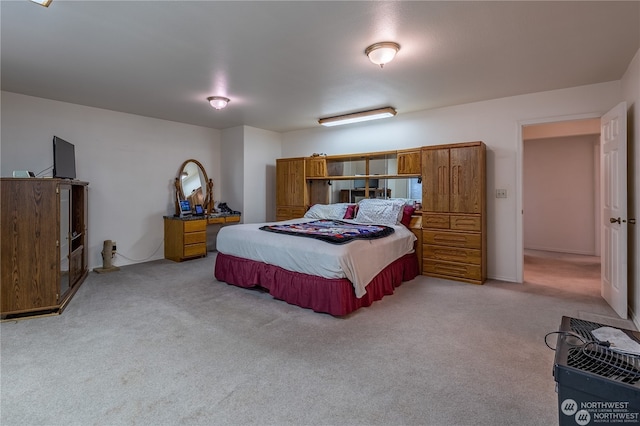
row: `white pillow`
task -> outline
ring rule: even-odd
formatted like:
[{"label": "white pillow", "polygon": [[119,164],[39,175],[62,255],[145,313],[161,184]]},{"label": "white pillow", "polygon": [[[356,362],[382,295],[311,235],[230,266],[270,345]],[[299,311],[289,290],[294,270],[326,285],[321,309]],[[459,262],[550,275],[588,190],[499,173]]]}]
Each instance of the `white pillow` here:
[{"label": "white pillow", "polygon": [[321,219],[342,220],[346,212],[348,204],[346,203],[337,203],[335,204],[327,204],[329,205],[318,204],[314,205],[305,213],[304,218],[317,219]]},{"label": "white pillow", "polygon": [[355,221],[359,223],[370,223],[391,226],[399,223],[399,218],[404,206],[404,201],[395,199],[391,200],[379,199],[363,199],[358,204],[358,212]]}]

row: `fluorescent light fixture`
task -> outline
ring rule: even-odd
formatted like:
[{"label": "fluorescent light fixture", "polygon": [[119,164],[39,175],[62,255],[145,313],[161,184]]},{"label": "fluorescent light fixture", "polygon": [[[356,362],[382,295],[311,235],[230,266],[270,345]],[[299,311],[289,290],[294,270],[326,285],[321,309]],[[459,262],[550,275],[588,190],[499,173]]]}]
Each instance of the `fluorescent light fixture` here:
[{"label": "fluorescent light fixture", "polygon": [[230,101],[230,99],[225,97],[219,96],[212,96],[207,98],[207,100],[213,108],[217,109],[217,110],[225,108]]},{"label": "fluorescent light fixture", "polygon": [[51,4],[52,0],[30,0],[33,2],[41,5],[45,7],[47,7]]},{"label": "fluorescent light fixture", "polygon": [[365,49],[365,53],[373,64],[379,65],[382,68],[384,65],[392,60],[400,49],[400,45],[394,42],[380,42],[374,44],[370,46]]},{"label": "fluorescent light fixture", "polygon": [[391,107],[385,107],[383,108],[360,112],[319,119],[318,123],[324,126],[334,126],[359,122],[391,117],[395,116],[397,113],[395,109]]}]

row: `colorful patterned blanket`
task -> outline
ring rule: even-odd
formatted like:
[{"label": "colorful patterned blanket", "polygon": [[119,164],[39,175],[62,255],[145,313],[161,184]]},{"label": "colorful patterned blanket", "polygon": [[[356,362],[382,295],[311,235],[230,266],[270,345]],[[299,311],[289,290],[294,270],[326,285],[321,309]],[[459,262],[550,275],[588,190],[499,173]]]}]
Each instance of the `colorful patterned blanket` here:
[{"label": "colorful patterned blanket", "polygon": [[376,239],[390,235],[395,232],[392,227],[381,225],[355,224],[336,220],[327,220],[323,219],[310,222],[290,224],[281,224],[267,225],[259,228],[260,230],[318,239],[330,243],[337,244],[341,244],[349,242],[355,239]]}]

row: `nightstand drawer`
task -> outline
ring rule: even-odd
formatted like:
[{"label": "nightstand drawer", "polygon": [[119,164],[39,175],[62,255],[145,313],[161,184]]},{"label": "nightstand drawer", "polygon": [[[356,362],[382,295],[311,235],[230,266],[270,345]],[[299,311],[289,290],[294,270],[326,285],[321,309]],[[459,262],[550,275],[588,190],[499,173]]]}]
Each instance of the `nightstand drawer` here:
[{"label": "nightstand drawer", "polygon": [[184,257],[202,256],[206,255],[207,251],[206,243],[198,243],[200,244],[196,244],[186,245],[184,247]]},{"label": "nightstand drawer", "polygon": [[281,220],[286,220],[298,218],[302,218],[306,212],[306,207],[300,206],[293,206],[285,207],[281,206],[276,208],[276,220],[280,221]]},{"label": "nightstand drawer", "polygon": [[442,261],[448,261],[469,264],[481,265],[481,250],[462,248],[427,245],[423,245],[423,255],[424,259],[430,259]]},{"label": "nightstand drawer", "polygon": [[206,245],[206,231],[201,231],[203,232],[197,232],[185,233],[184,236],[184,244],[187,245],[201,243],[205,243]]},{"label": "nightstand drawer", "polygon": [[443,246],[449,246],[476,249],[481,249],[482,243],[482,239],[481,234],[469,233],[451,232],[437,231],[423,230],[423,244],[429,244]]},{"label": "nightstand drawer", "polygon": [[232,215],[230,216],[224,216],[212,217],[208,218],[208,224],[216,224],[235,223],[240,222],[240,215]]},{"label": "nightstand drawer", "polygon": [[277,207],[276,210],[276,216],[279,217],[289,217],[291,214],[291,208],[289,207]]},{"label": "nightstand drawer", "polygon": [[305,207],[295,207],[291,209],[291,214],[292,218],[303,218],[307,210]]},{"label": "nightstand drawer", "polygon": [[184,231],[185,233],[189,232],[206,231],[207,222],[205,218],[201,220],[185,220],[183,223],[184,227]]}]

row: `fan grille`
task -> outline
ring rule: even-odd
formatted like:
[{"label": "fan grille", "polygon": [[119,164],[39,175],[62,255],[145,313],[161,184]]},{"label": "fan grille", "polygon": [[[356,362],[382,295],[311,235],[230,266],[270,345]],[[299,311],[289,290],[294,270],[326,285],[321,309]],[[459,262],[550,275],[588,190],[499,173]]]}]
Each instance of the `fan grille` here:
[{"label": "fan grille", "polygon": [[567,365],[580,370],[585,371],[616,381],[638,386],[640,382],[640,356],[630,355],[620,353],[593,342],[594,338],[590,332],[604,325],[587,321],[571,318],[570,323],[571,331],[581,336],[586,341],[591,343],[577,345],[568,349]]}]

